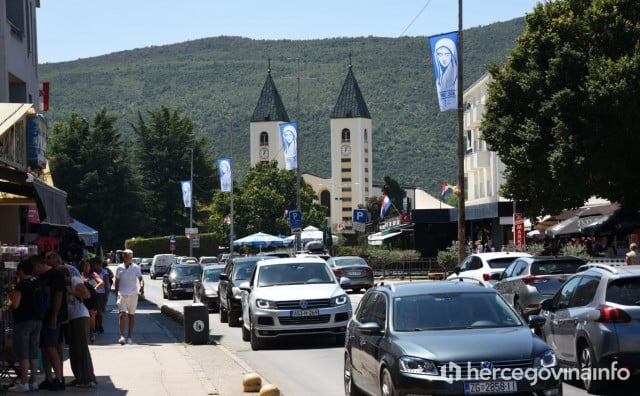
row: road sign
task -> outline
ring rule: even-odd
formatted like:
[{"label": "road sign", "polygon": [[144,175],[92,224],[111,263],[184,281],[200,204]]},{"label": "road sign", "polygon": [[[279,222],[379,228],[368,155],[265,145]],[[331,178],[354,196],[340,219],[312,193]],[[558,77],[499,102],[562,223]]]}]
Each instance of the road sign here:
[{"label": "road sign", "polygon": [[[366,224],[367,220],[368,214],[366,209],[356,209],[354,210],[353,211],[353,222],[356,223],[361,223]],[[355,228],[355,223],[354,225],[354,230]]]},{"label": "road sign", "polygon": [[176,241],[176,236],[175,234],[171,234],[169,238],[171,244],[174,244]]},{"label": "road sign", "polygon": [[194,248],[199,248],[200,246],[200,240],[199,236],[193,235],[192,235],[190,239],[191,241],[191,247]]},{"label": "road sign", "polygon": [[293,210],[289,212],[289,217],[290,227],[293,229],[301,229],[302,227],[302,221],[301,212],[297,210]]},{"label": "road sign", "polygon": [[185,233],[186,235],[193,234],[197,234],[198,232],[198,228],[185,228]]}]

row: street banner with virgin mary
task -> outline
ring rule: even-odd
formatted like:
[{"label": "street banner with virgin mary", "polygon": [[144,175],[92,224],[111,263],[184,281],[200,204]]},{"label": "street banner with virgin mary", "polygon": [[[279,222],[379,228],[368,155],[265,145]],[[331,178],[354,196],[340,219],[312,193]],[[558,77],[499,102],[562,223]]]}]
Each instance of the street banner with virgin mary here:
[{"label": "street banner with virgin mary", "polygon": [[430,37],[430,44],[433,64],[440,111],[457,110],[458,74],[458,31],[444,34]]}]

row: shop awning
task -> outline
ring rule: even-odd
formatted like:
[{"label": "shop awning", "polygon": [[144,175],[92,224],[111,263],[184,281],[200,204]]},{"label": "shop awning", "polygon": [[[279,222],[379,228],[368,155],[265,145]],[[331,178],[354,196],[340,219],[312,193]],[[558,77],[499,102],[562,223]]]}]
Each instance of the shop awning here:
[{"label": "shop awning", "polygon": [[621,233],[629,233],[636,229],[640,229],[640,212],[636,211],[626,211],[622,209],[598,221],[593,223],[586,227],[582,228],[582,232],[587,235],[605,235]]},{"label": "shop awning", "polygon": [[368,244],[371,245],[382,245],[383,241],[389,238],[391,238],[399,235],[402,234],[402,231],[392,232],[386,231],[382,231],[368,236]]},{"label": "shop awning", "polygon": [[78,238],[84,242],[85,246],[89,246],[93,245],[98,242],[98,231],[83,223],[74,218],[70,218],[69,227],[76,231]]},{"label": "shop awning", "polygon": [[617,204],[611,204],[607,205],[597,206],[583,208],[575,214],[567,219],[557,224],[545,229],[547,235],[553,237],[576,235],[584,234],[584,230],[591,225],[604,222],[612,216],[619,207]]},{"label": "shop awning", "polygon": [[47,223],[53,225],[68,225],[68,214],[66,208],[66,203],[67,193],[46,183],[40,179],[30,176],[27,181],[30,181],[36,192],[36,202],[38,207],[38,211],[41,223]]}]

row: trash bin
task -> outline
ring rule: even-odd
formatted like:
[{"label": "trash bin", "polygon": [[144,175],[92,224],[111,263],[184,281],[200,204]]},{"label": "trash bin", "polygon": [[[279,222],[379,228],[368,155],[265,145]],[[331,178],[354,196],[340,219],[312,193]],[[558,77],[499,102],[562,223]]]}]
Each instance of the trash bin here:
[{"label": "trash bin", "polygon": [[209,316],[208,307],[201,303],[197,303],[190,306],[184,306],[184,342],[192,344],[206,344],[209,340]]}]

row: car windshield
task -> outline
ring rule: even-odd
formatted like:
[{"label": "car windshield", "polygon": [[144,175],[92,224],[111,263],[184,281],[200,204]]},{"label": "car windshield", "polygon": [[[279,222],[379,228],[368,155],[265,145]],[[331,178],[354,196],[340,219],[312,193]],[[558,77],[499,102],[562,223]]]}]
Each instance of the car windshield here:
[{"label": "car windshield", "polygon": [[334,283],[334,279],[332,275],[325,264],[321,263],[311,262],[306,263],[301,262],[299,263],[272,265],[265,265],[261,267],[258,276],[258,286],[263,287],[268,286],[300,284],[325,283]]},{"label": "car windshield", "polygon": [[640,305],[640,277],[634,277],[632,278],[625,278],[614,281],[608,285],[606,296],[607,301],[618,304],[630,306],[636,306]]},{"label": "car windshield", "polygon": [[363,258],[355,257],[353,258],[343,258],[337,259],[337,258],[333,260],[333,264],[337,267],[341,267],[355,265],[367,265]]},{"label": "car windshield", "polygon": [[442,293],[440,294],[426,294],[397,297],[393,299],[393,326],[396,331],[449,330],[456,329],[481,328],[493,328],[521,326],[522,321],[498,293]]},{"label": "car windshield", "polygon": [[504,258],[496,258],[488,261],[490,268],[499,269],[505,269],[518,257],[506,257]]},{"label": "car windshield", "polygon": [[209,269],[205,270],[204,275],[204,281],[211,282],[215,282],[219,281],[219,276],[222,272],[223,268],[217,268],[215,269]]},{"label": "car windshield", "polygon": [[238,280],[242,280],[249,279],[256,265],[256,261],[250,261],[248,262],[239,262],[235,264],[233,272],[234,276],[234,279]]},{"label": "car windshield", "polygon": [[531,275],[542,275],[565,274],[571,274],[575,273],[580,266],[584,264],[584,262],[580,260],[573,261],[549,261],[535,262],[531,264]]},{"label": "car windshield", "polygon": [[174,273],[178,276],[198,276],[200,273],[200,267],[198,266],[194,266],[188,265],[190,266],[178,267],[174,268]]}]

